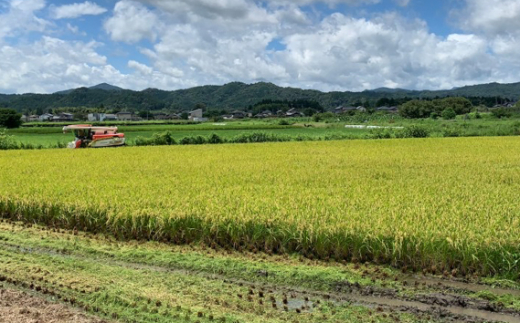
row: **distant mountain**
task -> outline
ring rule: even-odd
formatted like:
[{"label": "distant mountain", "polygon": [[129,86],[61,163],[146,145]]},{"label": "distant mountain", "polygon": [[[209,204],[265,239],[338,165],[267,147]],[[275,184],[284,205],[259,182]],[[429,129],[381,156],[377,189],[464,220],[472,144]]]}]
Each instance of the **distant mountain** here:
[{"label": "distant mountain", "polygon": [[286,87],[280,87],[271,83],[261,82],[253,84],[247,84],[239,82],[233,82],[221,86],[211,85],[195,87],[188,89],[169,91],[150,88],[142,91],[134,91],[124,89],[104,83],[88,88],[84,87],[48,94],[0,95],[0,106],[13,108],[19,111],[28,110],[35,110],[42,111],[53,108],[68,107],[102,107],[112,109],[137,111],[165,109],[179,111],[189,111],[197,104],[201,103],[212,109],[246,109],[263,100],[285,100],[292,101],[300,99],[310,100],[319,102],[325,109],[331,110],[340,105],[359,105],[363,103],[389,105],[394,105],[409,99],[418,98],[431,98],[451,96],[462,96],[470,98],[474,104],[483,104],[492,105],[501,100],[517,101],[520,96],[520,83],[504,84],[494,83],[460,87],[451,90],[431,91],[423,91],[383,88],[358,92],[325,92]]},{"label": "distant mountain", "polygon": [[436,95],[443,96],[462,96],[475,97],[479,96],[494,97],[496,96],[518,100],[520,97],[520,83],[501,84],[494,82],[495,83],[482,84],[462,87],[444,91],[433,91]]},{"label": "distant mountain", "polygon": [[[122,91],[123,89],[119,87],[111,85],[107,83],[100,83],[100,84],[90,87],[87,89],[92,89],[96,90],[96,89],[108,91]],[[82,88],[78,88],[76,89],[72,89],[56,92],[53,94],[69,94],[74,91]]]},{"label": "distant mountain", "polygon": [[97,85],[96,85],[89,88],[90,89],[98,89],[108,91],[122,91],[123,89],[119,87],[115,86],[106,83],[102,83]]},{"label": "distant mountain", "polygon": [[371,92],[386,93],[390,93],[407,92],[415,92],[413,91],[404,89],[396,88],[395,89],[393,88],[382,87],[372,90],[366,90],[366,92]]}]

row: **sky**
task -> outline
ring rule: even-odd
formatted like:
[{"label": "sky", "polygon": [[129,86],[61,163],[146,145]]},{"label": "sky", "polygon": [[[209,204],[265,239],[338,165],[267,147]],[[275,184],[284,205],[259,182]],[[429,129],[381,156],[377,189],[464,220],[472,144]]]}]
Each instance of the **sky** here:
[{"label": "sky", "polygon": [[271,82],[277,85],[325,91],[359,91],[383,87],[422,90],[448,89],[468,85],[494,82],[511,83],[520,81],[520,0],[303,0],[96,0],[82,1],[52,0],[0,0],[0,93],[48,93],[106,82],[124,88],[138,90],[149,88],[172,90],[204,85],[219,85],[235,81],[247,83]]}]

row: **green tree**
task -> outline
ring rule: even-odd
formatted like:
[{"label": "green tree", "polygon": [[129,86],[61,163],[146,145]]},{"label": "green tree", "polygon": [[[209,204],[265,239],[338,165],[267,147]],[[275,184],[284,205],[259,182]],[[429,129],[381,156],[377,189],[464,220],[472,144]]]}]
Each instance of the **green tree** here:
[{"label": "green tree", "polygon": [[432,101],[416,100],[412,100],[403,104],[399,107],[398,111],[400,115],[406,118],[426,118],[431,116],[432,112],[436,111],[435,106]]},{"label": "green tree", "polygon": [[453,109],[456,115],[465,114],[471,112],[473,106],[470,100],[462,97],[449,97],[442,99],[438,100],[434,100],[434,104],[438,107],[437,110],[443,111],[449,108]]},{"label": "green tree", "polygon": [[13,128],[17,128],[22,124],[21,117],[22,115],[18,113],[14,110],[12,109],[8,109],[0,108],[0,127]]},{"label": "green tree", "polygon": [[491,110],[492,115],[497,118],[507,118],[511,116],[513,114],[505,108],[497,108]]},{"label": "green tree", "polygon": [[317,111],[311,108],[307,108],[303,110],[304,115],[307,116],[312,116],[317,113]]},{"label": "green tree", "polygon": [[139,111],[138,114],[139,117],[145,120],[154,119],[151,117],[153,117],[150,112],[151,111],[145,110],[141,110],[143,111]]},{"label": "green tree", "polygon": [[206,108],[206,105],[203,103],[200,102],[194,105],[194,110],[199,109],[203,110],[204,112]]},{"label": "green tree", "polygon": [[453,119],[455,118],[457,114],[456,113],[453,108],[447,108],[443,110],[441,115],[444,119],[448,120]]}]

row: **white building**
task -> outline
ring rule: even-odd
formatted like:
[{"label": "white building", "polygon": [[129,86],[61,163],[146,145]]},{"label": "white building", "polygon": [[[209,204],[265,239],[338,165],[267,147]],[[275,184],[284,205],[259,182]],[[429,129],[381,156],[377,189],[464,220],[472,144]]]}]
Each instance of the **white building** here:
[{"label": "white building", "polygon": [[106,118],[106,114],[104,113],[89,113],[87,117],[88,121],[101,121],[101,122],[105,120]]},{"label": "white building", "polygon": [[53,118],[53,114],[47,113],[43,114],[39,116],[39,121],[51,121]]}]

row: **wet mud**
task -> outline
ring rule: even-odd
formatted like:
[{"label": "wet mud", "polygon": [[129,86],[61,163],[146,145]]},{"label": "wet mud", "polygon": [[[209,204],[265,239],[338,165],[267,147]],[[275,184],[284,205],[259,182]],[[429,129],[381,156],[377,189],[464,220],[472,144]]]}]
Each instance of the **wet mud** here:
[{"label": "wet mud", "polygon": [[[104,262],[123,267],[144,270],[167,272],[173,275],[196,275],[230,284],[249,287],[249,294],[238,296],[252,301],[265,303],[281,311],[287,311],[299,313],[312,313],[318,311],[322,305],[335,306],[362,305],[378,312],[397,312],[414,314],[420,317],[429,317],[448,322],[520,322],[520,312],[504,307],[502,304],[468,296],[472,293],[487,291],[495,295],[512,295],[520,298],[520,291],[512,289],[494,287],[460,280],[414,275],[404,275],[397,277],[381,277],[376,273],[367,274],[377,279],[385,281],[397,280],[405,287],[399,289],[379,287],[371,285],[362,285],[356,282],[339,281],[330,286],[329,292],[324,291],[271,284],[268,278],[276,273],[261,271],[253,273],[257,278],[249,281],[227,277],[222,275],[200,272],[193,272],[188,270],[166,266],[150,265],[140,263],[98,258],[96,261]],[[63,257],[81,258],[88,259],[87,255],[73,255],[54,250],[42,248],[23,248],[0,241],[3,248],[15,250],[22,253],[43,253]],[[76,322],[102,322],[93,320],[80,321]],[[20,322],[41,322],[39,321],[25,321],[20,318]],[[42,322],[63,322],[43,320]],[[0,323],[5,322],[0,316]]]},{"label": "wet mud", "polygon": [[106,321],[91,317],[74,308],[61,304],[53,303],[43,298],[23,292],[15,290],[0,287],[0,323],[68,323],[72,322],[79,323],[106,323]]}]

